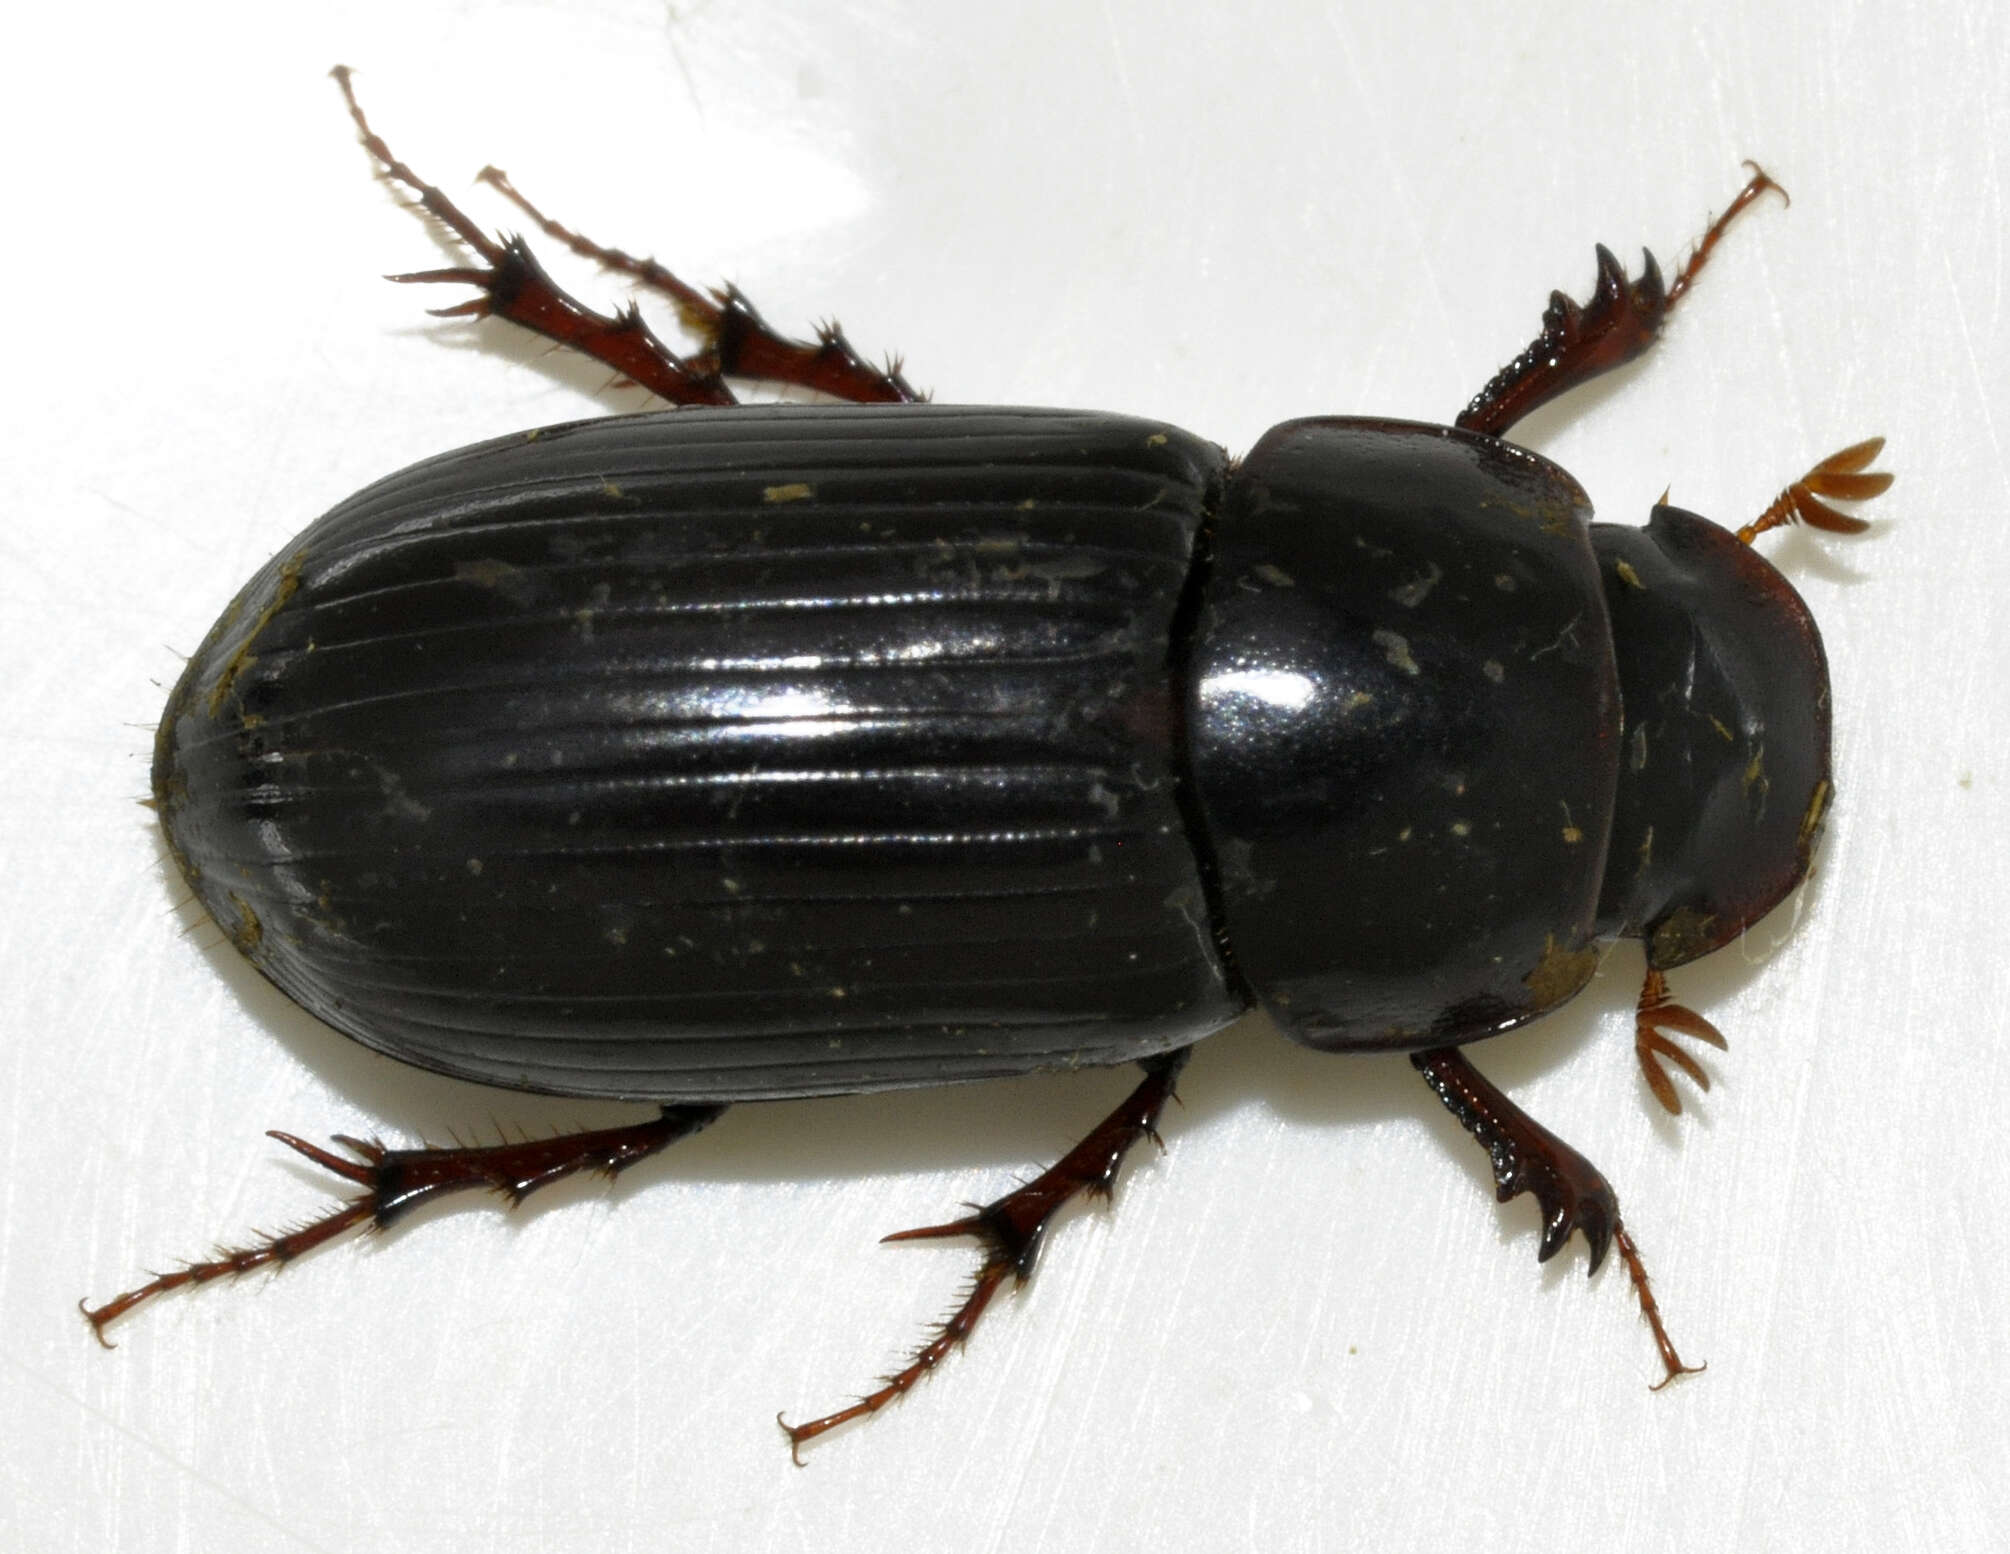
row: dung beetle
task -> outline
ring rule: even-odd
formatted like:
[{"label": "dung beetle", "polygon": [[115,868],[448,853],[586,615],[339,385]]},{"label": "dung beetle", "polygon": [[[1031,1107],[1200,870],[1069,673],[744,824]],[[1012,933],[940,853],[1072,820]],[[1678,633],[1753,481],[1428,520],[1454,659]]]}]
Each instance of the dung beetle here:
[{"label": "dung beetle", "polygon": [[[392,278],[476,288],[443,315],[502,318],[596,358],[679,408],[539,429],[442,455],[378,481],[314,523],[244,586],[187,665],[158,727],[151,786],[170,854],[205,910],[267,979],[337,1030],[406,1063],[521,1091],[659,1102],[654,1120],[543,1140],[433,1149],[272,1135],[361,1190],[305,1227],[159,1276],[85,1313],[96,1331],[157,1293],[268,1265],[466,1186],[522,1196],[582,1168],[615,1173],[746,1101],[859,1092],[1136,1061],[1143,1082],[1056,1166],[968,1216],[899,1235],[975,1237],[984,1259],[969,1295],[899,1371],[857,1404],[786,1429],[792,1449],[903,1394],[967,1336],[1006,1277],[1027,1278],[1055,1209],[1110,1185],[1199,1040],[1259,1006],[1290,1039],[1325,1052],[1402,1050],[1490,1156],[1500,1197],[1536,1195],[1545,1260],[1582,1230],[1593,1270],[1616,1244],[1671,1379],[1683,1372],[1605,1178],[1481,1077],[1462,1049],[1554,1010],[1586,985],[1604,942],[1633,936],[1648,952],[1635,1047],[1654,1096],[1681,1110],[1666,1063],[1708,1086],[1681,1036],[1723,1046],[1709,1022],[1671,999],[1664,974],[1735,939],[1805,878],[1830,793],[1830,689],[1820,638],[1803,601],[1749,541],[1783,522],[1862,529],[1828,504],[1882,493],[1875,438],[1823,460],[1738,534],[1664,503],[1642,529],[1597,523],[1569,473],[1503,438],[1530,409],[1645,351],[1737,215],[1775,183],[1758,168],[1669,284],[1649,253],[1636,280],[1601,246],[1591,301],[1552,295],[1539,334],[1447,427],[1346,416],[1285,422],[1240,459],[1178,428],[1112,414],[923,404],[895,366],[870,367],[832,324],[807,343],[776,334],[736,288],[707,291],[546,218],[494,168],[481,174],[547,236],[671,301],[702,348],[677,355],[630,308],[602,316],[560,290],[520,238],[493,239],[377,137],[338,67],[350,114],[376,165],[468,250],[469,264]],[[811,390],[836,403],[737,405],[728,379]]]}]

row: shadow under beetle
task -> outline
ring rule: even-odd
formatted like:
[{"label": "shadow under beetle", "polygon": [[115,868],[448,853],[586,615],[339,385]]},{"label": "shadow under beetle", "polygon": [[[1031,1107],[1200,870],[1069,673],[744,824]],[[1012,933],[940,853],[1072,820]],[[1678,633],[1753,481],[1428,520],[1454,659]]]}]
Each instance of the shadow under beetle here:
[{"label": "shadow under beetle", "polygon": [[[975,1237],[985,1256],[970,1293],[906,1365],[856,1404],[786,1430],[793,1448],[904,1393],[968,1335],[1006,1277],[1027,1278],[1053,1211],[1081,1192],[1106,1194],[1129,1147],[1153,1128],[1194,1043],[1259,1005],[1292,1040],[1326,1051],[1401,1049],[1490,1156],[1500,1197],[1537,1196],[1545,1260],[1582,1230],[1593,1270],[1616,1244],[1671,1379],[1683,1371],[1608,1183],[1478,1074],[1461,1049],[1560,1006],[1591,978],[1602,941],[1636,936],[1648,951],[1635,1048],[1655,1097],[1681,1110],[1666,1064],[1709,1084],[1678,1036],[1724,1045],[1707,1020],[1670,1000],[1664,973],[1734,940],[1805,877],[1829,795],[1830,694],[1820,637],[1800,597],[1748,542],[1782,522],[1862,529],[1827,504],[1883,492],[1873,439],[1823,460],[1738,535],[1664,504],[1643,529],[1599,524],[1567,472],[1502,438],[1532,408],[1645,351],[1734,218],[1774,183],[1759,169],[1666,286],[1650,253],[1633,281],[1604,247],[1589,304],[1553,294],[1538,337],[1447,427],[1362,418],[1301,419],[1272,429],[1241,462],[1178,428],[1106,414],[921,404],[896,367],[869,367],[832,325],[807,343],[777,336],[737,289],[707,291],[546,218],[491,167],[481,175],[550,237],[670,300],[703,348],[678,356],[630,309],[601,316],[555,286],[521,238],[493,240],[374,134],[338,68],[363,145],[472,256],[467,266],[393,277],[477,288],[444,315],[509,319],[586,355],[685,409],[544,428],[440,456],[378,482],[317,521],[245,586],[188,664],[160,723],[151,780],[169,849],[202,905],[264,976],[318,1017],[392,1058],[497,1086],[663,1103],[654,1121],[531,1142],[415,1150],[338,1137],[354,1158],[273,1134],[362,1191],[304,1228],[157,1277],[85,1313],[97,1331],[157,1293],[271,1264],[465,1186],[521,1197],[581,1168],[613,1173],[714,1121],[730,1102],[930,1085],[1060,1067],[1141,1063],[1138,1088],[1051,1170],[966,1217],[899,1237]],[[737,406],[729,378],[795,385],[851,404]]]}]

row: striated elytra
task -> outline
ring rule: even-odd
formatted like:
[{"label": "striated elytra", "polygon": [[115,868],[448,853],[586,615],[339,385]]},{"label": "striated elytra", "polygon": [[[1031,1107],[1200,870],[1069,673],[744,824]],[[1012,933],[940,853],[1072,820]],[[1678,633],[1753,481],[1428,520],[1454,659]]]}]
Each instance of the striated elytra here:
[{"label": "striated elytra", "polygon": [[[686,409],[540,429],[432,458],[370,486],[306,529],[239,592],[173,688],[153,753],[153,795],[172,856],[201,904],[263,975],[328,1024],[398,1060],[496,1086],[659,1103],[652,1121],[545,1140],[408,1150],[342,1137],[347,1154],[274,1135],[362,1190],[315,1222],[172,1271],[85,1312],[96,1331],[157,1293],[267,1265],[461,1187],[523,1194],[582,1168],[614,1172],[711,1122],[732,1102],[932,1085],[1055,1068],[1141,1063],[1138,1087],[1058,1164],[965,1217],[900,1235],[976,1237],[985,1257],[970,1293],[909,1361],[858,1403],[786,1429],[792,1449],[903,1394],[967,1336],[1004,1280],[1030,1274],[1053,1212],[1080,1193],[1106,1191],[1199,1039],[1259,1006],[1290,1039],[1324,1051],[1402,1050],[1489,1154],[1500,1195],[1538,1198],[1545,1258],[1582,1230],[1593,1264],[1618,1247],[1670,1380],[1684,1371],[1606,1179],[1483,1078],[1461,1049],[1554,1010],[1587,983],[1604,942],[1634,936],[1648,952],[1634,1044],[1652,1094],[1681,1110],[1668,1065],[1708,1087],[1682,1037],[1724,1045],[1707,1019],[1671,1000],[1664,973],[1733,940],[1805,878],[1831,792],[1828,669],[1806,606],[1749,541],[1784,522],[1862,529],[1828,504],[1879,495],[1875,438],[1822,460],[1738,534],[1664,504],[1642,529],[1595,523],[1574,479],[1503,436],[1531,408],[1646,350],[1731,221],[1774,183],[1758,170],[1668,285],[1649,255],[1636,281],[1602,248],[1593,299],[1551,298],[1539,336],[1448,427],[1352,416],[1287,421],[1239,460],[1181,429],[1109,413],[922,405],[896,369],[867,367],[833,325],[807,343],[776,334],[737,290],[706,291],[547,219],[492,168],[483,175],[548,235],[673,301],[700,349],[680,357],[630,313],[595,314],[552,283],[522,239],[493,239],[390,152],[348,97],[366,148],[470,253],[469,266],[396,278],[476,287],[454,313],[501,317],[587,353]],[[852,403],[739,406],[727,379],[778,381]]]}]

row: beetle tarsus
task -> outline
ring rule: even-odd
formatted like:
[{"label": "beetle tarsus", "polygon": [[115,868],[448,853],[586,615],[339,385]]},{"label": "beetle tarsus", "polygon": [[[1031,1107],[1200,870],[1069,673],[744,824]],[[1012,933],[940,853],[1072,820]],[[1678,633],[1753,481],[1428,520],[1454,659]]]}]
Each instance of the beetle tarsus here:
[{"label": "beetle tarsus", "polygon": [[1680,1115],[1683,1109],[1680,1094],[1662,1062],[1664,1058],[1682,1070],[1705,1093],[1712,1084],[1707,1070],[1687,1051],[1675,1043],[1668,1033],[1672,1032],[1708,1043],[1722,1051],[1729,1045],[1719,1030],[1703,1015],[1671,1000],[1665,977],[1657,968],[1648,968],[1636,1009],[1636,1055],[1646,1082],[1660,1105],[1672,1115]]},{"label": "beetle tarsus", "polygon": [[1752,175],[1722,214],[1713,221],[1681,267],[1667,291],[1666,306],[1670,308],[1687,292],[1729,226],[1759,196],[1768,191],[1778,193],[1784,205],[1791,206],[1791,197],[1784,188],[1772,179],[1756,161],[1746,159],[1742,164]]},{"label": "beetle tarsus", "polygon": [[339,1236],[372,1218],[372,1202],[367,1194],[282,1234],[267,1236],[244,1248],[220,1248],[212,1258],[186,1264],[168,1273],[153,1275],[147,1282],[95,1308],[80,1300],[79,1308],[104,1348],[115,1347],[103,1336],[106,1327],[159,1294],[225,1277],[238,1277],[262,1267],[279,1268],[297,1256]]},{"label": "beetle tarsus", "polygon": [[1707,1369],[1707,1363],[1691,1366],[1683,1362],[1668,1336],[1638,1249],[1622,1224],[1614,1224],[1615,1243],[1633,1286],[1643,1315],[1649,1325],[1665,1370],[1664,1378],[1650,1385],[1650,1390],[1658,1392],[1682,1375],[1699,1374]]},{"label": "beetle tarsus", "polygon": [[1728,207],[1710,226],[1672,282],[1665,285],[1653,253],[1644,250],[1640,278],[1630,282],[1616,257],[1603,244],[1596,247],[1597,277],[1590,301],[1581,305],[1560,290],[1552,293],[1539,334],[1480,391],[1457,419],[1458,427],[1498,437],[1542,404],[1642,354],[1653,343],[1671,310],[1692,284],[1731,222],[1766,189],[1785,193],[1757,164],[1746,162],[1753,175]]},{"label": "beetle tarsus", "polygon": [[801,1446],[841,1424],[875,1413],[908,1391],[966,1341],[1008,1274],[1021,1285],[1030,1277],[1052,1215],[1078,1195],[1108,1198],[1127,1152],[1142,1138],[1157,1138],[1156,1122],[1192,1049],[1182,1048],[1145,1061],[1146,1078],[1087,1137],[1052,1167],[1019,1188],[957,1220],[895,1232],[883,1238],[886,1242],[959,1237],[973,1237],[984,1247],[984,1258],[966,1294],[902,1368],[884,1378],[876,1389],[845,1408],[796,1426],[777,1415],[798,1466]]},{"label": "beetle tarsus", "polygon": [[911,1389],[951,1352],[965,1343],[1014,1263],[1009,1255],[995,1249],[988,1253],[965,1296],[901,1369],[881,1379],[881,1385],[846,1408],[799,1425],[790,1425],[780,1413],[776,1419],[789,1439],[791,1456],[797,1466],[805,1466],[799,1451],[804,1444],[842,1424],[875,1413]]},{"label": "beetle tarsus", "polygon": [[1888,491],[1895,477],[1889,473],[1867,469],[1882,450],[1885,440],[1880,436],[1863,440],[1823,459],[1797,481],[1791,482],[1757,518],[1737,531],[1737,538],[1750,545],[1761,533],[1798,522],[1828,532],[1848,534],[1864,532],[1869,526],[1868,521],[1838,511],[1821,498],[1853,502],[1868,501]]},{"label": "beetle tarsus", "polygon": [[721,1105],[662,1106],[657,1117],[639,1124],[484,1146],[390,1149],[377,1141],[336,1134],[333,1141],[358,1157],[350,1160],[294,1135],[275,1130],[268,1135],[320,1166],[364,1189],[355,1198],[285,1233],[262,1237],[247,1247],[219,1249],[214,1257],[162,1274],[96,1308],[79,1304],[102,1344],[106,1326],[158,1294],[223,1277],[235,1277],[265,1266],[277,1267],[361,1224],[381,1231],[424,1202],[458,1189],[484,1187],[501,1193],[513,1207],[538,1188],[587,1168],[612,1178],[632,1164],[705,1127],[726,1109]]}]

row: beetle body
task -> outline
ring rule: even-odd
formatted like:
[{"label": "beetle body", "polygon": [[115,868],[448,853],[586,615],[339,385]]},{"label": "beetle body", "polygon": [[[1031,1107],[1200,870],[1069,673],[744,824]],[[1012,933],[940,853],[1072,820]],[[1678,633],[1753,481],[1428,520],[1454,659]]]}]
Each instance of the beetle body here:
[{"label": "beetle body", "polygon": [[[1582,490],[1554,464],[1489,436],[1409,423],[1322,419],[1278,427],[1240,464],[1180,430],[1113,415],[969,408],[776,406],[605,419],[503,439],[427,461],[368,488],[312,526],[246,587],[189,664],[161,725],[153,783],[172,852],[205,905],[267,977],[330,1024],[399,1059],[490,1083],[562,1094],[717,1101],[867,1090],[1142,1058],[1188,1044],[1261,1002],[1293,1038],[1321,1048],[1438,1046],[1503,1031],[1563,1002],[1590,976],[1601,935],[1733,934],[1799,879],[1827,766],[1826,679],[1807,614],[1772,567],[1711,524],[1667,510],[1648,531],[1593,529]],[[1760,841],[1781,856],[1739,900],[1712,894],[1711,867],[1749,881]],[[1681,593],[1657,535],[1673,527],[1703,581]],[[1774,738],[1784,707],[1815,709]]]},{"label": "beetle body", "polygon": [[[394,1059],[503,1087],[660,1103],[653,1119],[546,1139],[414,1148],[273,1136],[361,1191],[308,1222],[180,1266],[83,1312],[97,1333],[155,1295],[282,1262],[448,1192],[487,1187],[513,1200],[582,1169],[615,1173],[711,1123],[732,1103],[1137,1062],[1136,1088],[1056,1163],[964,1217],[890,1238],[974,1237],[984,1259],[961,1301],[904,1364],[854,1404],[785,1428],[792,1450],[899,1397],[968,1337],[1004,1280],[1029,1276],[1054,1213],[1079,1195],[1109,1192],[1127,1152],[1154,1130],[1194,1043],[1257,1006],[1291,1039],[1325,1051],[1401,1050],[1487,1154],[1500,1198],[1536,1197],[1545,1259],[1581,1230],[1593,1270],[1616,1247],[1670,1379],[1685,1374],[1608,1181],[1477,1072],[1462,1049],[1556,1008],[1589,980],[1603,941],[1633,935],[1648,949],[1634,1048],[1654,1097],[1681,1110],[1664,1058],[1706,1088],[1709,1076],[1669,1033],[1724,1044],[1707,1019],[1670,999],[1662,972],[1731,941],[1803,879],[1829,793],[1829,685],[1818,634],[1794,590],[1747,542],[1783,522],[1864,528],[1820,499],[1879,495],[1875,438],[1822,460],[1737,535],[1666,505],[1641,529],[1597,525],[1575,480],[1504,436],[1531,409],[1646,351],[1734,217],[1775,184],[1759,168],[1666,285],[1650,253],[1633,281],[1604,248],[1589,302],[1553,295],[1537,336],[1448,426],[1347,417],[1285,422],[1240,460],[1180,429],[1112,414],[924,405],[895,366],[868,366],[832,323],[809,342],[777,334],[735,288],[708,291],[548,219],[493,168],[481,175],[549,237],[669,298],[700,349],[680,357],[630,311],[597,314],[555,284],[522,238],[495,238],[391,152],[335,70],[363,144],[471,261],[395,279],[475,288],[447,313],[501,318],[584,353],[684,410],[548,428],[446,454],[379,481],[314,523],[243,588],[175,685],[156,739],[152,784],[169,850],[201,904],[262,973],[312,1013]],[[845,403],[739,406],[730,379],[788,385]]]}]

